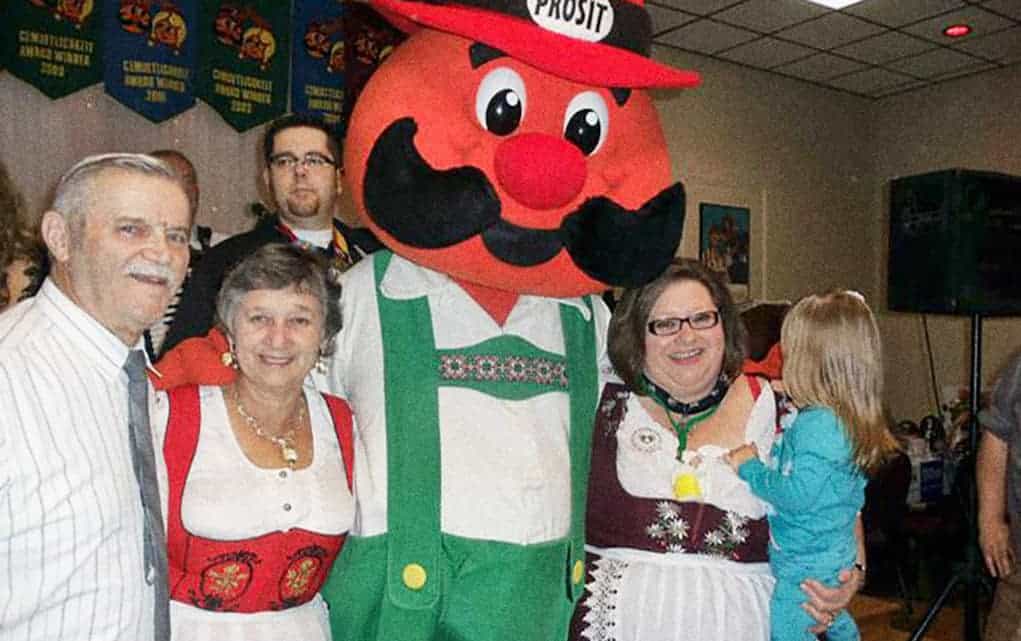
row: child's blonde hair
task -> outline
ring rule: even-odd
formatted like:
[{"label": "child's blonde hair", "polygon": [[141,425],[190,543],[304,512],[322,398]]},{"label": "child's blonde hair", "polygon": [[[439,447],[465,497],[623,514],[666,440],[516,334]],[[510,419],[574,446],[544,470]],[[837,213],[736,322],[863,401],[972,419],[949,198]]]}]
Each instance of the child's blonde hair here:
[{"label": "child's blonde hair", "polygon": [[875,318],[862,296],[855,292],[835,290],[821,295],[811,295],[799,301],[786,316],[781,329],[781,344],[783,356],[783,382],[794,403],[799,406],[817,405],[831,408],[843,422],[852,445],[854,463],[867,473],[873,472],[898,446],[890,431],[882,408],[883,390],[883,365],[881,341]]}]

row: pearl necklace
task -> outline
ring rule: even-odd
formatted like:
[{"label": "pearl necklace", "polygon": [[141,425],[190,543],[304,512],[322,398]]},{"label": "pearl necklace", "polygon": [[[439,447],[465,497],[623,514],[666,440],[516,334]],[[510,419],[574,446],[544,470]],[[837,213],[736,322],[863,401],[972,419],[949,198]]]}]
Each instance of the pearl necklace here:
[{"label": "pearl necklace", "polygon": [[293,470],[298,459],[298,454],[293,441],[295,434],[304,424],[306,412],[306,405],[303,393],[302,394],[297,418],[288,429],[279,435],[270,435],[263,431],[256,418],[248,413],[242,405],[237,387],[233,391],[232,399],[238,413],[257,437],[277,445],[280,449],[281,456],[288,468]]}]

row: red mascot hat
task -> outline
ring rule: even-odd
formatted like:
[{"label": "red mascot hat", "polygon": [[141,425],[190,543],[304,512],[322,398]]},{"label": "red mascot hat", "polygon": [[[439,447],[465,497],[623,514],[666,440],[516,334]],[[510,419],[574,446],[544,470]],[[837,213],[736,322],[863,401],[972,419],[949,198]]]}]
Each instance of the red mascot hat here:
[{"label": "red mascot hat", "polygon": [[662,65],[649,58],[652,36],[651,20],[641,0],[373,0],[372,4],[384,13],[402,30],[411,31],[410,22],[482,42],[547,73],[575,82],[605,87],[636,88],[683,88],[696,86],[701,82],[699,74]]}]

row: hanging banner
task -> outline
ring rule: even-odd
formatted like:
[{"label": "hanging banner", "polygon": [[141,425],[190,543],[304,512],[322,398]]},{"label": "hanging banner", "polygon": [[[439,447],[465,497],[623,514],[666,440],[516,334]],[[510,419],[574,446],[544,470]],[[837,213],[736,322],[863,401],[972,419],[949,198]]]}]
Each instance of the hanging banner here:
[{"label": "hanging banner", "polygon": [[344,104],[344,54],[345,50],[343,12],[343,6],[339,0],[302,0],[295,3],[295,11],[292,20],[291,110],[297,113],[313,113],[319,115],[328,124],[336,126],[338,135],[342,135],[341,120]]},{"label": "hanging banner", "polygon": [[194,81],[198,56],[199,0],[119,0],[116,14],[110,9],[104,17],[104,82],[107,93],[126,106],[154,122],[162,122],[194,106]]},{"label": "hanging banner", "polygon": [[4,7],[3,23],[2,52],[3,66],[12,74],[32,85],[52,99],[60,98],[99,82],[102,76],[99,41],[101,22],[100,9],[101,3],[94,0],[7,0]]},{"label": "hanging banner", "polygon": [[201,55],[195,93],[216,110],[236,131],[243,132],[285,113],[287,109],[290,39],[290,2],[282,0],[250,0],[246,2],[230,2],[218,0],[201,0],[199,48]]},{"label": "hanging banner", "polygon": [[405,37],[403,33],[394,27],[366,3],[358,1],[344,2],[345,60],[345,101],[343,123],[347,122],[358,96],[372,74],[382,62]]}]

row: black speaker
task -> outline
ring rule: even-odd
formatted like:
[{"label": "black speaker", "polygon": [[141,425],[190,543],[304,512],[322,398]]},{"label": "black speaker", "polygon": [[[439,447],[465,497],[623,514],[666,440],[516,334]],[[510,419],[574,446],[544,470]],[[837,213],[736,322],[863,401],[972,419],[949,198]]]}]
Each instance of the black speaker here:
[{"label": "black speaker", "polygon": [[965,315],[1021,315],[1021,177],[989,172],[953,169],[894,179],[891,183],[888,282],[888,306],[891,311]]}]

